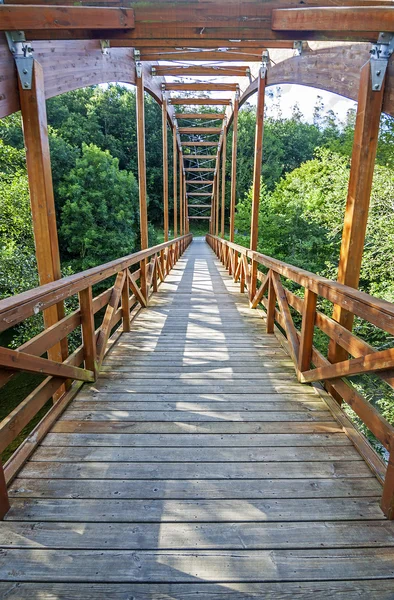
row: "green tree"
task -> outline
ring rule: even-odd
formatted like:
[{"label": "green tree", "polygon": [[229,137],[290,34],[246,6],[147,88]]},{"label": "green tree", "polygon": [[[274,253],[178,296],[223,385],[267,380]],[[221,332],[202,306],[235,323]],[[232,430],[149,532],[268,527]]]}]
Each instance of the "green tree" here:
[{"label": "green tree", "polygon": [[138,216],[138,189],[134,176],[126,171],[119,170],[119,161],[111,156],[109,152],[100,150],[97,146],[83,144],[81,157],[76,160],[75,166],[65,178],[59,192],[63,205],[61,219],[60,235],[66,256],[76,270],[83,270],[130,253],[135,249],[136,233],[139,229]]}]

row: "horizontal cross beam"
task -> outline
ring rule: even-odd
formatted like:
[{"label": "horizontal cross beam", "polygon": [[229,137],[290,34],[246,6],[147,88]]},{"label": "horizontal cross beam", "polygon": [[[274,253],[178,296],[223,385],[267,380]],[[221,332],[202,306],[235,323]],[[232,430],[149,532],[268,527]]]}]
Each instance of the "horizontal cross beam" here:
[{"label": "horizontal cross beam", "polygon": [[211,98],[169,98],[169,104],[176,105],[205,105],[209,106],[216,105],[231,105],[231,99]]},{"label": "horizontal cross beam", "polygon": [[340,6],[338,7],[316,7],[281,9],[274,9],[272,15],[272,29],[278,31],[316,31],[359,32],[378,32],[383,31],[394,32],[394,7],[372,6],[366,6],[348,7]]},{"label": "horizontal cross beam", "polygon": [[209,180],[186,180],[185,184],[189,184],[206,185],[213,185],[214,182]]},{"label": "horizontal cross beam", "polygon": [[214,168],[187,168],[186,167],[185,172],[215,172],[216,169]]},{"label": "horizontal cross beam", "polygon": [[205,216],[189,215],[189,219],[201,219],[210,220],[211,218],[211,216]]},{"label": "horizontal cross beam", "polygon": [[175,116],[178,120],[186,120],[190,119],[192,120],[196,119],[207,120],[223,120],[225,117],[225,113],[189,113],[185,112],[187,113],[176,113]]},{"label": "horizontal cross beam", "polygon": [[189,147],[194,146],[199,147],[203,146],[210,147],[216,146],[215,147],[219,146],[217,142],[205,141],[191,141],[189,142],[182,142],[182,146],[186,146]]},{"label": "horizontal cross beam", "polygon": [[134,10],[130,8],[74,6],[50,6],[0,4],[0,29],[8,31],[17,30],[38,30],[87,29],[117,29],[121,30],[133,28],[135,24]]},{"label": "horizontal cross beam", "polygon": [[193,91],[232,91],[234,92],[238,90],[239,86],[237,83],[213,83],[208,82],[204,83],[165,83],[165,90],[168,91],[188,92]]},{"label": "horizontal cross beam", "polygon": [[201,155],[184,154],[182,155],[185,160],[216,160],[217,156],[216,154],[210,155],[209,154],[205,155],[203,154]]},{"label": "horizontal cross beam", "polygon": [[248,51],[231,50],[209,51],[205,50],[181,51],[175,49],[171,51],[147,50],[141,52],[141,61],[183,61],[198,62],[205,61],[246,62],[250,63],[255,62],[261,62],[262,56],[264,49],[251,49]]},{"label": "horizontal cross beam", "polygon": [[221,76],[248,77],[250,73],[250,68],[245,66],[241,67],[219,67],[189,66],[185,67],[181,66],[160,66],[152,66],[152,76],[186,76],[184,77],[192,76]]},{"label": "horizontal cross beam", "polygon": [[179,127],[178,130],[179,134],[194,134],[198,135],[205,134],[214,134],[218,135],[222,132],[222,128],[220,127]]}]

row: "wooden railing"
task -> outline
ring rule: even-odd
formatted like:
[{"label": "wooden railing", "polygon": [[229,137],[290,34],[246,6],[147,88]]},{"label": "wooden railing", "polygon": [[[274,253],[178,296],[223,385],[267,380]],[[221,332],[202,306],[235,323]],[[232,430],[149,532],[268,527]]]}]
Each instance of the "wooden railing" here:
[{"label": "wooden railing", "polygon": [[[79,307],[51,327],[46,329],[15,350],[0,346],[0,386],[4,385],[20,371],[36,373],[47,377],[0,423],[0,453],[4,451],[49,400],[54,397],[54,405],[23,442],[0,471],[0,518],[8,511],[6,484],[10,482],[51,426],[85,382],[92,382],[96,379],[106,352],[116,337],[123,331],[130,331],[130,323],[141,307],[147,306],[150,293],[155,291],[193,239],[190,234],[71,276],[0,301],[0,332],[15,326],[32,316],[74,296],[79,297]],[[82,344],[67,357],[67,336],[77,329],[82,333]],[[64,360],[58,362],[45,357],[46,353],[57,345],[65,347]],[[111,278],[111,284],[115,276],[115,283],[94,297],[92,287]],[[105,308],[104,314],[99,327],[95,328],[95,315]],[[133,273],[130,268],[140,266]]]},{"label": "wooden railing", "polygon": [[[240,281],[241,292],[247,291],[251,308],[257,308],[260,304],[265,310],[267,333],[277,333],[284,343],[294,363],[298,379],[301,383],[324,382],[326,388],[335,399],[325,394],[331,409],[344,426],[346,431],[383,484],[382,509],[388,518],[394,519],[394,428],[367,399],[360,394],[346,377],[372,373],[394,388],[394,348],[378,350],[317,309],[318,299],[325,299],[390,334],[394,334],[394,304],[373,297],[360,291],[327,279],[215,236],[207,235],[207,241],[236,282]],[[353,428],[340,407],[342,401],[346,402],[390,455],[387,467],[365,439]],[[332,363],[313,345],[315,330],[323,332],[334,345],[344,349],[349,359]],[[303,298],[283,286],[282,277],[304,288]],[[301,316],[301,329],[296,329],[290,307]],[[261,265],[266,273],[258,269]]]}]

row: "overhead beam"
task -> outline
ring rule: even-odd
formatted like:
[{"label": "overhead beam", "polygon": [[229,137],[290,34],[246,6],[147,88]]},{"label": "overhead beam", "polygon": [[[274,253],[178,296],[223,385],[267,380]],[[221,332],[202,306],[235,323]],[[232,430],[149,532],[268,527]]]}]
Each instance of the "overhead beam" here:
[{"label": "overhead beam", "polygon": [[217,142],[205,141],[189,141],[187,142],[182,142],[182,146],[189,147],[195,146],[198,147],[206,146],[207,147],[213,147],[213,146],[217,147],[218,145],[218,143]]},{"label": "overhead beam", "polygon": [[152,67],[152,76],[180,76],[184,77],[193,76],[216,76],[248,77],[250,73],[250,68],[245,66],[239,67],[228,67],[214,66],[210,67],[198,66],[163,66],[160,65]]},{"label": "overhead beam", "polygon": [[378,32],[383,31],[390,32],[394,31],[394,7],[372,6],[340,6],[338,7],[316,7],[276,9],[272,10],[272,30],[277,31],[310,31],[321,32],[325,31],[348,32]]},{"label": "overhead beam", "polygon": [[231,91],[236,92],[239,86],[237,83],[211,83],[208,82],[204,83],[165,83],[165,90],[168,91],[188,92],[193,91],[201,91],[205,92],[210,91]]},{"label": "overhead beam", "polygon": [[207,120],[223,120],[225,116],[225,113],[189,113],[185,112],[187,113],[176,113],[175,116],[178,120],[192,120],[196,119]]},{"label": "overhead beam", "polygon": [[199,135],[201,134],[220,135],[222,128],[220,127],[179,127],[178,130],[179,134],[194,134]]},{"label": "overhead beam", "polygon": [[205,61],[246,62],[250,63],[262,61],[261,60],[263,50],[257,49],[250,49],[242,52],[238,50],[206,50],[182,51],[174,49],[173,51],[161,51],[152,49],[148,49],[141,53],[141,61],[181,61],[198,62]]},{"label": "overhead beam", "polygon": [[169,101],[170,104],[175,105],[202,105],[206,106],[221,105],[230,105],[232,101],[230,98],[223,99],[221,98],[203,98],[171,98]]},{"label": "overhead beam", "polygon": [[[165,38],[140,38],[137,46],[145,51],[156,51],[160,52],[164,49],[169,50],[175,50],[192,51],[196,49],[218,50],[219,49],[236,50],[243,51],[249,48],[253,50],[257,48],[265,49],[270,48],[289,49],[293,48],[293,40],[277,40],[271,39],[263,40],[247,39],[237,40],[235,37],[230,43],[229,39],[211,37],[207,39],[201,36],[195,37],[192,44],[188,44],[188,40],[183,39]],[[111,42],[111,47],[129,47],[137,42],[130,39],[113,39]]]},{"label": "overhead beam", "polygon": [[98,29],[117,29],[121,30],[133,28],[135,23],[134,10],[130,8],[96,7],[75,6],[25,5],[0,4],[0,29],[7,31],[24,30],[40,30],[87,29],[91,30]]}]

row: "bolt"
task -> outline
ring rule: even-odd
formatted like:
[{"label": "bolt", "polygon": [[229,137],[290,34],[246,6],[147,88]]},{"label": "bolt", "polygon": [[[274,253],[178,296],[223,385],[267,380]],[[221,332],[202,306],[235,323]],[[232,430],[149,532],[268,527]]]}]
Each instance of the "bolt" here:
[{"label": "bolt", "polygon": [[23,86],[24,88],[28,88],[29,86],[28,82],[24,82]]},{"label": "bolt", "polygon": [[375,84],[374,86],[375,90],[378,90],[379,88],[379,84]]},{"label": "bolt", "polygon": [[28,73],[27,69],[23,69],[23,74],[27,75],[26,74]]},{"label": "bolt", "polygon": [[377,76],[380,76],[381,74],[381,70],[378,70],[376,73]]}]

